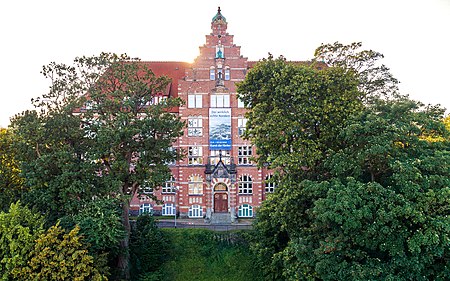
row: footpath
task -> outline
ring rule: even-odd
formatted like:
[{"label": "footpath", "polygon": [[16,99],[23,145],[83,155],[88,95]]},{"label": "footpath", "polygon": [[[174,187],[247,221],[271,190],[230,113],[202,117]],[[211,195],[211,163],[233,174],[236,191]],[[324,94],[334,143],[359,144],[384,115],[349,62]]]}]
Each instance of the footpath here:
[{"label": "footpath", "polygon": [[241,219],[234,223],[228,224],[211,224],[205,223],[204,219],[176,219],[176,223],[174,219],[167,219],[166,218],[157,220],[158,227],[163,228],[200,228],[213,230],[218,231],[227,231],[248,229],[252,229],[252,224],[253,220],[249,219]]}]

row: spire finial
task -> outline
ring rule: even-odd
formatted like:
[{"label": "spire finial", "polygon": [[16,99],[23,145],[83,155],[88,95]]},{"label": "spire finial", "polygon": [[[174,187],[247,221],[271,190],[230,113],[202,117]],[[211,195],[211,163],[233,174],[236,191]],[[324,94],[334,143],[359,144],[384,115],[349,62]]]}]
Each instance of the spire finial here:
[{"label": "spire finial", "polygon": [[217,14],[213,17],[212,22],[219,21],[223,21],[226,25],[226,20],[224,16],[221,13],[221,9],[219,5],[218,7]]}]

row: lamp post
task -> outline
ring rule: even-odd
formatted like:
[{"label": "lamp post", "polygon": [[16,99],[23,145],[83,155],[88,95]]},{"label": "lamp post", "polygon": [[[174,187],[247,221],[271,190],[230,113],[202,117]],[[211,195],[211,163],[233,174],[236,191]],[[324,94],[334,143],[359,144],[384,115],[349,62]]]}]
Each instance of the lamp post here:
[{"label": "lamp post", "polygon": [[175,187],[173,187],[173,188],[175,195],[174,202],[175,200],[174,215],[174,228],[177,228],[177,220],[176,222],[177,214],[177,193],[179,189],[179,187],[177,186]]}]

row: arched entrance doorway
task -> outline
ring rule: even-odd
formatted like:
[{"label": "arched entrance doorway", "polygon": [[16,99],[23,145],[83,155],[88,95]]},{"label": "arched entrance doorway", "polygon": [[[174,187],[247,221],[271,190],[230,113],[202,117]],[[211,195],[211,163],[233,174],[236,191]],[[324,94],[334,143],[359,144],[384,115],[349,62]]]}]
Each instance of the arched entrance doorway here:
[{"label": "arched entrance doorway", "polygon": [[228,191],[227,185],[223,182],[218,182],[214,187],[214,212],[217,213],[224,213],[228,212],[228,196],[227,189]]}]

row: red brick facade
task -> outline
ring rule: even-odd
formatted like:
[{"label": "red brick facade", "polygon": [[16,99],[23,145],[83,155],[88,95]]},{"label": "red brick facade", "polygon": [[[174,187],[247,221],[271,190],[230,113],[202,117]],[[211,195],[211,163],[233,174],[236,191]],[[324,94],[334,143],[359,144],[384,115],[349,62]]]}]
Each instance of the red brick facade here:
[{"label": "red brick facade", "polygon": [[[255,210],[265,198],[265,180],[269,173],[264,169],[259,169],[248,161],[248,157],[255,155],[255,150],[248,141],[241,138],[240,134],[245,126],[245,110],[237,98],[235,83],[243,80],[250,65],[254,64],[240,54],[240,47],[234,44],[233,35],[227,34],[227,22],[219,10],[211,22],[211,33],[206,36],[206,43],[200,47],[200,54],[192,64],[177,62],[146,62],[156,75],[167,75],[173,79],[167,94],[180,97],[185,101],[185,105],[179,108],[177,113],[188,125],[182,137],[174,144],[174,148],[186,150],[187,157],[171,166],[174,181],[168,182],[167,187],[173,186],[177,189],[176,193],[164,188],[154,192],[158,198],[164,201],[165,205],[159,205],[147,198],[133,198],[131,208],[136,214],[145,207],[151,208],[155,214],[172,215],[174,205],[180,217],[193,217],[210,219],[217,213],[228,213],[232,222],[237,217],[247,217],[255,215]],[[223,120],[223,124],[216,125],[224,129],[219,136],[218,143],[227,142],[221,150],[214,150],[210,145],[210,126]],[[217,110],[223,119],[213,119]],[[231,118],[231,136],[227,126]],[[229,142],[227,139],[231,139],[231,147]]]}]

